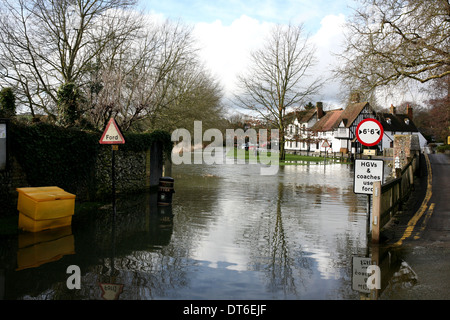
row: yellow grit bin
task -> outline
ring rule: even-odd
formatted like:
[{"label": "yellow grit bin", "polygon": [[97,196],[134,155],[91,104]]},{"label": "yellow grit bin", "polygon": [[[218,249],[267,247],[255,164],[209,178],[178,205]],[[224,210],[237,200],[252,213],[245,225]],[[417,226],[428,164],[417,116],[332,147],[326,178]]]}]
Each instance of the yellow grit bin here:
[{"label": "yellow grit bin", "polygon": [[72,217],[74,213],[75,203],[75,195],[67,192],[58,187],[52,186],[48,187],[35,187],[17,188],[19,196],[17,208],[19,212],[19,229],[32,232],[37,232],[42,230],[56,228],[71,225]]}]

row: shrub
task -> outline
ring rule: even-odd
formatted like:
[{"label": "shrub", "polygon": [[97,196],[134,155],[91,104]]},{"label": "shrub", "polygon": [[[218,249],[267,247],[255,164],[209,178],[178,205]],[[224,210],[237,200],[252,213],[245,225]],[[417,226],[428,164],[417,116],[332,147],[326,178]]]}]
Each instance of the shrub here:
[{"label": "shrub", "polygon": [[450,145],[440,145],[442,146],[438,146],[436,149],[437,152],[441,152],[444,153],[446,151],[450,151]]},{"label": "shrub", "polygon": [[9,88],[3,88],[0,92],[0,117],[5,117],[7,118],[15,116],[15,97],[12,89],[8,87]]}]

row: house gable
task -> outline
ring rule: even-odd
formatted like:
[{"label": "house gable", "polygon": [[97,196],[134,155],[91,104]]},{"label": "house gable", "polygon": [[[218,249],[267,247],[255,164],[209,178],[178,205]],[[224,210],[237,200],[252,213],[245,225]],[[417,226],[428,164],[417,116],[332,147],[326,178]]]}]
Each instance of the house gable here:
[{"label": "house gable", "polygon": [[362,102],[360,103],[355,103],[348,105],[342,114],[340,120],[342,120],[347,128],[359,124],[360,121],[364,119],[376,115],[368,102]]}]

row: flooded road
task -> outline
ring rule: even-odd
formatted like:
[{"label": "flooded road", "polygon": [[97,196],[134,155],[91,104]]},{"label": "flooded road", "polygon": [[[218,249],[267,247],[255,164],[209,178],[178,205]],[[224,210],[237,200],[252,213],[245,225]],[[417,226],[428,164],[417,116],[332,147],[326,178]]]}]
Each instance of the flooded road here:
[{"label": "flooded road", "polygon": [[[367,238],[367,196],[353,194],[353,173],[351,165],[334,163],[324,165],[312,163],[308,165],[281,165],[277,175],[262,176],[258,164],[186,165],[173,166],[174,191],[172,207],[160,207],[156,206],[156,194],[125,195],[118,197],[115,219],[109,204],[98,210],[74,216],[72,227],[1,239],[0,264],[0,298],[8,299],[182,299],[360,299],[363,293],[353,288],[353,257],[367,257],[373,253]],[[70,275],[67,271],[69,265],[78,266],[81,272],[80,289],[68,290],[66,282]]]}]

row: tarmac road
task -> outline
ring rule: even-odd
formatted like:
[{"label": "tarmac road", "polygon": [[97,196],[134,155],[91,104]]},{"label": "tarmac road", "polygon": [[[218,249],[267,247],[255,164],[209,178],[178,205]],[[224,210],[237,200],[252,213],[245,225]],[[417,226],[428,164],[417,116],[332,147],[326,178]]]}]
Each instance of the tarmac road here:
[{"label": "tarmac road", "polygon": [[386,290],[381,295],[381,299],[450,300],[450,203],[449,199],[450,191],[450,156],[445,154],[429,154],[421,158],[427,165],[422,167],[420,182],[416,183],[414,191],[399,217],[395,217],[397,223],[393,229],[388,232],[388,244],[402,249],[402,258],[415,273],[416,281],[407,285],[395,286]]}]

